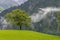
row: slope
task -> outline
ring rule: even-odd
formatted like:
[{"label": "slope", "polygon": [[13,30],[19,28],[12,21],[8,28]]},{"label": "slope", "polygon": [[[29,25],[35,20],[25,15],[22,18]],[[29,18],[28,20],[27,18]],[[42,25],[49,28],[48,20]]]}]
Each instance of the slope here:
[{"label": "slope", "polygon": [[30,31],[18,30],[13,30],[15,31],[11,30],[0,30],[0,40],[60,40],[60,35],[59,37],[57,36],[50,35],[41,33]]}]

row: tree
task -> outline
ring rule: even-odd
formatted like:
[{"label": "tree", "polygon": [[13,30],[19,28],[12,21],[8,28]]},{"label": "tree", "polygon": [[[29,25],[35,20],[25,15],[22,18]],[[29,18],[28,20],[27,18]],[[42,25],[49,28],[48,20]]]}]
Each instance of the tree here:
[{"label": "tree", "polygon": [[5,10],[1,7],[0,6],[0,11],[3,10]]},{"label": "tree", "polygon": [[22,26],[30,26],[31,18],[30,18],[28,13],[23,10],[18,9],[14,9],[16,10],[13,10],[9,13],[8,13],[5,15],[6,21],[14,25],[20,26],[20,30]]},{"label": "tree", "polygon": [[60,12],[57,12],[57,20],[58,24],[57,31],[58,33],[60,30]]}]

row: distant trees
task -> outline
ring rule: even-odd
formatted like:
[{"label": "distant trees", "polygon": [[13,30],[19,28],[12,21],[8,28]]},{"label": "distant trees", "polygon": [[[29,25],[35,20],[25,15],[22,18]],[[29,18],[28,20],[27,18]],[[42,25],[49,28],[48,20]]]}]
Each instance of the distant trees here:
[{"label": "distant trees", "polygon": [[60,31],[60,12],[57,12],[57,20],[58,24],[57,31]]},{"label": "distant trees", "polygon": [[2,6],[1,8],[0,6],[0,11],[3,10]]},{"label": "distant trees", "polygon": [[30,18],[28,13],[23,10],[19,9],[14,9],[16,10],[12,10],[9,14],[8,12],[5,16],[6,17],[6,21],[14,25],[20,26],[20,31],[21,29],[21,27],[24,26],[30,26],[31,18]]}]

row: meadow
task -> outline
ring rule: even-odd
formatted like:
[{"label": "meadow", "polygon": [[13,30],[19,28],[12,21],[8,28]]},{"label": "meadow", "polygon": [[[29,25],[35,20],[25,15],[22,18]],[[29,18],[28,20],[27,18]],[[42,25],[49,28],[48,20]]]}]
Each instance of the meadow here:
[{"label": "meadow", "polygon": [[24,30],[0,30],[0,40],[60,40],[60,36],[52,35],[41,33],[32,31]]}]

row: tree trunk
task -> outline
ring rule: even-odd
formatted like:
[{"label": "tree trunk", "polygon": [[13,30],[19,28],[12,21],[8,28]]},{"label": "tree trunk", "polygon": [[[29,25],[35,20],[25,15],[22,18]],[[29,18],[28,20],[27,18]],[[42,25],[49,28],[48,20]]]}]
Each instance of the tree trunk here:
[{"label": "tree trunk", "polygon": [[20,25],[20,29],[21,31],[21,27]]}]

